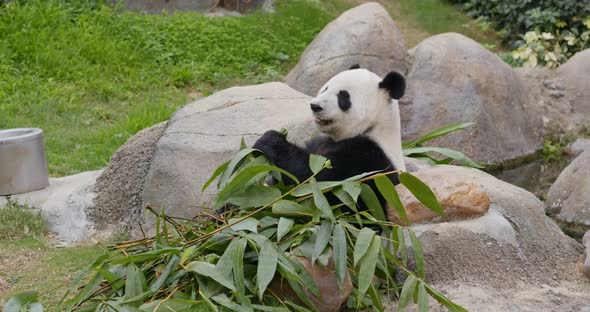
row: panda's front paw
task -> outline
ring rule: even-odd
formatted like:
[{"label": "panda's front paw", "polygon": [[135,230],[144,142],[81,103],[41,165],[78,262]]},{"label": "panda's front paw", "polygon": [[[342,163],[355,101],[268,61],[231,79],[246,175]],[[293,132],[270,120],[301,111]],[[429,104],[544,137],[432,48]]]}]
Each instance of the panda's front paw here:
[{"label": "panda's front paw", "polygon": [[273,130],[271,130],[264,133],[254,144],[253,148],[257,149],[263,152],[269,159],[274,160],[280,152],[280,151],[284,146],[288,145],[285,135],[280,132]]}]

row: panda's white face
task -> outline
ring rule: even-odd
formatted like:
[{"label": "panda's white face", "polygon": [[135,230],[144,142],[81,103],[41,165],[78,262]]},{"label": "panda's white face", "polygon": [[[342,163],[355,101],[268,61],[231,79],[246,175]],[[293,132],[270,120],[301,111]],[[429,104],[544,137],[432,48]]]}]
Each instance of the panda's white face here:
[{"label": "panda's white face", "polygon": [[316,124],[321,132],[337,141],[353,137],[364,133],[378,122],[381,116],[389,111],[391,99],[387,89],[380,86],[382,79],[377,75],[365,69],[353,69],[339,73],[328,81],[319,91],[317,97],[311,101],[310,107],[314,115]]}]

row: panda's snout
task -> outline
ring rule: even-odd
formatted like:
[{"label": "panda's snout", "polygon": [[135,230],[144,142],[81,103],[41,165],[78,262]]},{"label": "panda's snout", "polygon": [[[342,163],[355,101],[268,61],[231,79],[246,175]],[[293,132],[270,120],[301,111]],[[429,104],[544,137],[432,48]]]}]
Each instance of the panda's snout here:
[{"label": "panda's snout", "polygon": [[317,104],[311,103],[310,106],[311,110],[315,113],[321,112],[324,109],[321,106]]}]

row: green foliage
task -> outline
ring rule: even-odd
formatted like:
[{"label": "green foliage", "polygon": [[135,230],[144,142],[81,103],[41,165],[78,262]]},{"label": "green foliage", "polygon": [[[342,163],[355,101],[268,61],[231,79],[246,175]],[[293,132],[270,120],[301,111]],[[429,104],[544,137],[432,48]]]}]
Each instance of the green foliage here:
[{"label": "green foliage", "polygon": [[[461,152],[447,148],[428,146],[423,146],[423,144],[437,138],[465,128],[473,124],[471,123],[453,123],[434,130],[419,138],[413,141],[403,143],[403,152],[404,156],[415,158],[425,161],[431,164],[448,164],[452,162],[456,162],[464,166],[479,168],[483,168],[483,165],[472,160]],[[445,156],[442,158],[433,156],[433,152],[435,154]]]},{"label": "green foliage", "polygon": [[193,12],[179,12],[171,14],[150,15],[133,12],[119,12],[110,6],[111,1],[28,0],[16,1],[0,6],[0,121],[0,129],[5,128],[34,126],[44,128],[50,174],[61,175],[103,167],[117,147],[124,143],[128,137],[140,130],[167,119],[179,107],[189,101],[187,93],[209,94],[216,89],[242,81],[253,83],[275,80],[282,75],[295,63],[306,46],[334,16],[323,12],[319,5],[308,1],[280,1],[275,14],[257,13],[241,17],[209,17]]},{"label": "green foliage", "polygon": [[[379,206],[354,215],[343,213],[338,205],[330,207],[326,200],[327,193],[348,195],[354,206],[366,181],[382,179],[389,173],[366,174],[342,181],[316,182],[313,176],[295,186],[286,186],[280,181],[282,170],[269,164],[267,158],[256,150],[244,148],[234,159],[223,165],[214,175],[220,177],[218,185],[224,185],[219,194],[230,204],[243,203],[235,209],[213,219],[200,217],[190,221],[183,221],[160,214],[157,217],[155,237],[118,244],[113,252],[99,258],[75,278],[64,298],[61,307],[64,311],[79,310],[111,311],[116,310],[139,311],[199,311],[208,307],[216,311],[221,307],[236,311],[266,310],[271,311],[317,311],[307,294],[319,295],[318,287],[297,257],[303,257],[318,267],[326,267],[333,256],[338,287],[344,287],[346,275],[350,274],[354,289],[347,303],[349,308],[363,310],[372,308],[383,311],[381,299],[386,292],[401,293],[399,304],[402,309],[412,298],[422,311],[427,310],[427,296],[431,296],[452,311],[466,311],[424,283],[424,260],[419,242],[411,229],[387,221],[384,216],[370,213],[382,209],[378,201],[366,203]],[[404,172],[403,184],[420,200],[440,213],[437,200],[432,191],[416,178]],[[323,157],[311,155],[310,166],[316,174],[330,167],[330,161]],[[293,290],[297,298],[283,296],[270,286],[273,279],[281,280]],[[260,201],[258,192],[239,192],[253,187],[270,190],[277,196],[269,201]],[[394,278],[396,270],[402,270],[409,280],[402,288],[398,287]],[[417,274],[408,268],[408,246],[412,246]],[[280,179],[278,184],[269,187],[262,184],[270,174]],[[385,185],[382,192],[390,192],[393,186]],[[36,300],[30,299],[27,304],[36,304]],[[375,276],[381,281],[378,285],[374,281]],[[381,228],[382,236],[375,231]],[[395,256],[402,254],[401,261]]]},{"label": "green foliage", "polygon": [[0,207],[0,239],[18,240],[30,237],[33,238],[38,238],[42,237],[45,229],[44,226],[44,222],[42,217],[39,212],[34,212],[28,207],[11,201],[4,207]]},{"label": "green foliage", "polygon": [[564,152],[566,148],[572,141],[572,139],[567,137],[558,137],[560,138],[549,139],[545,139],[543,146],[542,152],[542,156],[543,160],[547,163],[552,163],[562,161],[564,158]]},{"label": "green foliage", "polygon": [[471,15],[486,23],[490,23],[493,27],[501,33],[511,49],[515,49],[514,58],[523,61],[525,66],[533,66],[542,65],[550,68],[554,68],[565,61],[575,53],[590,47],[589,32],[590,1],[586,0],[542,0],[538,1],[522,0],[499,0],[495,1],[475,0],[453,0],[453,2],[464,4],[464,9]]}]

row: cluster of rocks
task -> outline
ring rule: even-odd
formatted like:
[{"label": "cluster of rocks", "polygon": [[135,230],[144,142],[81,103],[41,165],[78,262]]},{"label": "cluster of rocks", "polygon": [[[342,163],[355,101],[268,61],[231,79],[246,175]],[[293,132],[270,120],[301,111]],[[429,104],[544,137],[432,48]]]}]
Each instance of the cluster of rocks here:
[{"label": "cluster of rocks", "polygon": [[[214,190],[200,190],[215,168],[235,154],[243,138],[250,146],[265,130],[286,128],[292,141],[300,143],[314,135],[314,128],[308,107],[311,95],[331,76],[356,64],[380,74],[396,70],[407,76],[408,91],[400,102],[404,140],[414,139],[436,128],[455,122],[474,122],[473,127],[440,138],[432,144],[459,149],[476,160],[489,164],[501,164],[533,155],[542,148],[544,134],[548,131],[581,131],[590,119],[590,85],[583,75],[590,72],[590,50],[579,53],[555,72],[510,68],[495,55],[471,39],[452,33],[430,37],[408,51],[401,35],[387,11],[378,3],[368,3],[349,10],[326,27],[307,48],[298,63],[282,82],[231,88],[185,106],[168,121],[140,132],[117,151],[94,185],[91,205],[83,207],[84,219],[97,232],[124,230],[134,232],[141,223],[149,230],[152,220],[143,213],[146,205],[178,217],[192,217],[211,203]],[[439,198],[447,215],[442,219],[423,207],[404,186],[396,186],[408,210],[410,220],[422,243],[427,264],[427,279],[468,308],[478,309],[482,302],[494,307],[494,311],[526,310],[533,302],[550,311],[565,303],[574,310],[589,304],[590,282],[581,277],[583,271],[590,272],[590,259],[583,264],[583,246],[563,233],[554,222],[545,215],[545,205],[531,193],[478,170],[453,166],[431,166],[408,159],[408,169],[430,186]],[[581,154],[562,174],[550,190],[546,204],[551,211],[565,220],[590,224],[590,150]],[[502,297],[478,296],[484,293],[492,293]],[[396,215],[389,211],[388,216],[395,221]],[[534,294],[544,298],[528,298]]]}]

